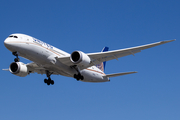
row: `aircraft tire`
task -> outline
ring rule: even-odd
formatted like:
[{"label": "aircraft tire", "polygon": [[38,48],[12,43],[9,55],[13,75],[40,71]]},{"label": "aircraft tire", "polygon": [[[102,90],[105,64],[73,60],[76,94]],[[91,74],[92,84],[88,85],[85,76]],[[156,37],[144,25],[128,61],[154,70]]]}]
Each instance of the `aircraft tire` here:
[{"label": "aircraft tire", "polygon": [[74,74],[74,78],[78,81],[81,79],[82,81],[84,78],[81,74],[75,75],[77,74]]},{"label": "aircraft tire", "polygon": [[74,78],[78,81],[79,81],[79,79],[78,75],[74,74]]},{"label": "aircraft tire", "polygon": [[54,81],[52,80],[50,81],[51,85],[54,85]]},{"label": "aircraft tire", "polygon": [[74,76],[75,80],[77,77],[77,75],[75,73]]},{"label": "aircraft tire", "polygon": [[84,77],[82,76],[80,76],[81,80],[84,80]]},{"label": "aircraft tire", "polygon": [[48,87],[50,84],[49,80],[47,83]]},{"label": "aircraft tire", "polygon": [[47,79],[44,79],[44,83],[47,83]]}]

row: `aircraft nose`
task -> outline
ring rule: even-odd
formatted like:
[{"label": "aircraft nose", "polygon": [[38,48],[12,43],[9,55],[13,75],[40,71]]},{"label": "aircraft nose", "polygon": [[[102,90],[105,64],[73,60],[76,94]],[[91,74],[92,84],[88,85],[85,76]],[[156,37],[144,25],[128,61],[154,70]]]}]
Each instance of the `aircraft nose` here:
[{"label": "aircraft nose", "polygon": [[8,39],[5,39],[4,42],[5,47],[7,47],[9,43],[8,44]]},{"label": "aircraft nose", "polygon": [[6,40],[5,38],[4,45],[7,49],[10,49],[12,46],[12,44],[11,44],[9,39],[7,38]]}]

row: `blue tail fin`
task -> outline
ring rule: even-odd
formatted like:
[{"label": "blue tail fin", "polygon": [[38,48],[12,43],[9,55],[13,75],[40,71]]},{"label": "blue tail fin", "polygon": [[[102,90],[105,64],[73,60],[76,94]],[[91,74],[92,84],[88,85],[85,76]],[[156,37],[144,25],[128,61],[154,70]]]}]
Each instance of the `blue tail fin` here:
[{"label": "blue tail fin", "polygon": [[[105,70],[106,62],[107,61],[103,62],[95,66],[97,67],[102,71],[104,72]],[[105,52],[109,50],[109,48],[108,47],[104,47],[101,52]]]}]

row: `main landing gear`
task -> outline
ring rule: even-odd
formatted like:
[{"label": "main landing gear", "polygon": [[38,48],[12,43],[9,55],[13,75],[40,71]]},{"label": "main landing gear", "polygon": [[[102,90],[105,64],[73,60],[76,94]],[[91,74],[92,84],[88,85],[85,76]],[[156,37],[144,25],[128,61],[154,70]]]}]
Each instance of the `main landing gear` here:
[{"label": "main landing gear", "polygon": [[84,80],[84,78],[80,73],[78,68],[76,67],[78,66],[72,66],[77,72],[79,74],[74,74],[74,78],[78,81],[80,80]]},{"label": "main landing gear", "polygon": [[84,78],[80,73],[78,74],[74,74],[74,77],[77,81],[85,79]]},{"label": "main landing gear", "polygon": [[46,76],[47,74],[48,79],[44,79],[44,83],[48,84],[46,85],[51,85],[49,84],[54,85],[54,81],[52,80],[51,80],[50,76],[53,74],[48,71],[46,71]]},{"label": "main landing gear", "polygon": [[16,51],[17,52],[12,52],[13,55],[17,57],[13,60],[16,62],[19,62],[20,60],[18,57],[18,52]]}]

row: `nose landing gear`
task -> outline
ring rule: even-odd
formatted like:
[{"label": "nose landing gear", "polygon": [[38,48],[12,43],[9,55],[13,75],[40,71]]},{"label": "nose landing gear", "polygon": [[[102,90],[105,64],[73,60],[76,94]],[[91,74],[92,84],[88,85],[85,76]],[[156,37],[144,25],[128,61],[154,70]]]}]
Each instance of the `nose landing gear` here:
[{"label": "nose landing gear", "polygon": [[48,71],[46,71],[46,75],[48,78],[49,79],[44,79],[44,83],[48,84],[46,85],[51,85],[49,84],[54,85],[54,82],[55,81],[51,80],[50,76],[53,74]]},{"label": "nose landing gear", "polygon": [[17,52],[12,52],[13,55],[17,57],[13,60],[16,62],[19,62],[20,60],[18,57],[18,52],[16,51]]}]

